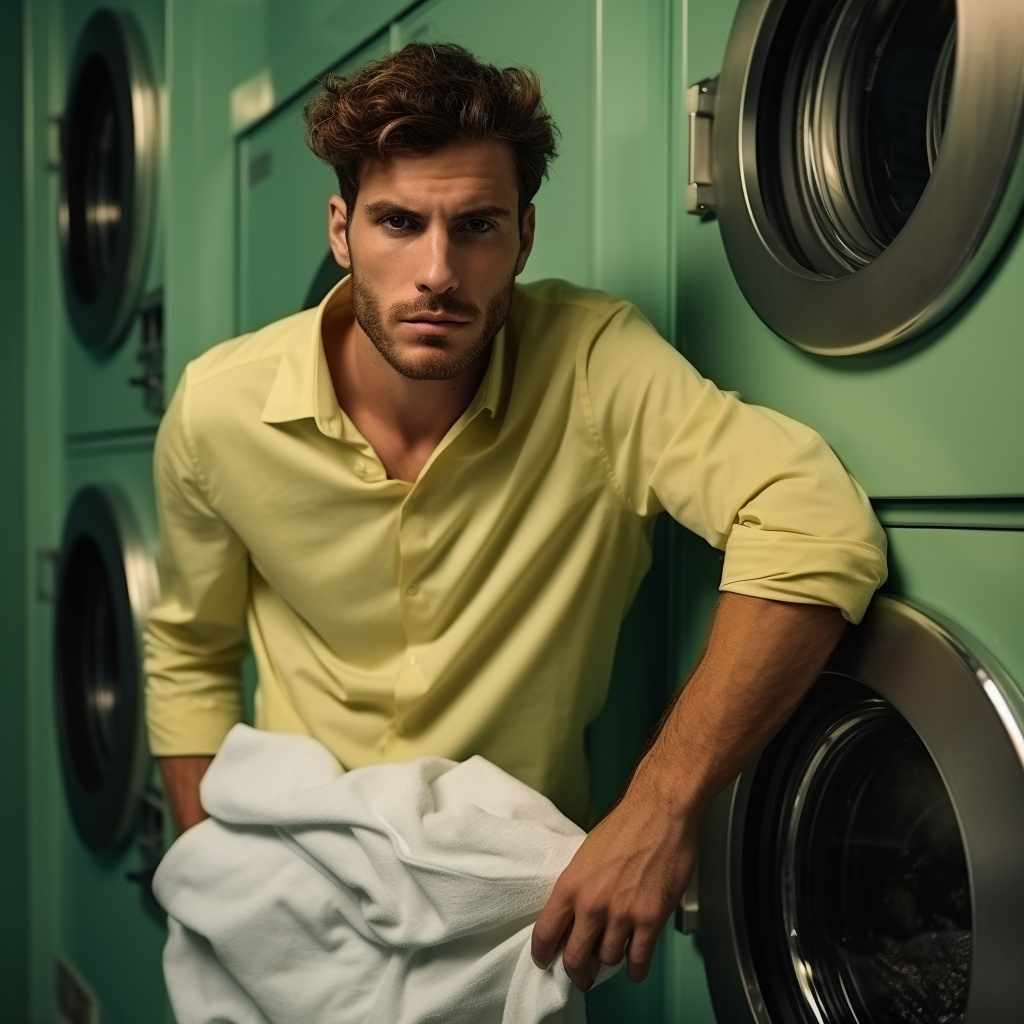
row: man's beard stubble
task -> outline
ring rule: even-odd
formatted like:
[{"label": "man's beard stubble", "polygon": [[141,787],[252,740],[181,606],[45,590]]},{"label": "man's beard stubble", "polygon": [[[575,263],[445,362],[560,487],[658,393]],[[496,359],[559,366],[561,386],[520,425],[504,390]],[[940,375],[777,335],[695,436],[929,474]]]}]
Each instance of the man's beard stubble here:
[{"label": "man's beard stubble", "polygon": [[443,294],[426,297],[422,301],[394,305],[383,311],[376,295],[370,288],[363,285],[353,262],[351,266],[351,302],[356,321],[389,365],[405,377],[416,380],[454,380],[472,367],[489,348],[508,316],[514,291],[515,277],[514,268],[507,282],[489,302],[485,311],[479,335],[464,349],[454,352],[445,351],[443,340],[431,335],[420,335],[420,342],[433,350],[427,359],[422,349],[415,359],[406,359],[388,328],[423,312],[446,313],[456,317],[477,318],[481,312],[477,305]]}]

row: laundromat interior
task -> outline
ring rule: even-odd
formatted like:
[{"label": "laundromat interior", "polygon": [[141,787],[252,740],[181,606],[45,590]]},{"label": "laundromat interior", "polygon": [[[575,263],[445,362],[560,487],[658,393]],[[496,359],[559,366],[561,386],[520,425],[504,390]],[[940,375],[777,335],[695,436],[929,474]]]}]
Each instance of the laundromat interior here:
[{"label": "laundromat interior", "polygon": [[[317,303],[337,277],[326,241],[326,202],[337,184],[304,147],[300,108],[326,71],[344,73],[413,41],[462,43],[486,61],[536,68],[561,135],[559,156],[537,198],[538,240],[522,280],[560,277],[626,298],[719,387],[797,418],[820,432],[866,491],[889,539],[889,578],[862,625],[849,628],[812,693],[763,754],[713,803],[702,825],[698,876],[664,931],[649,980],[633,986],[621,974],[588,996],[589,1020],[694,1024],[1017,1024],[1024,1016],[1018,978],[1024,959],[1024,309],[1024,4],[1015,0],[125,0],[18,0],[0,5],[0,213],[6,341],[0,352],[0,442],[6,479],[0,493],[0,621],[7,679],[0,728],[0,963],[5,1023],[173,1024],[159,966],[166,925],[148,883],[174,832],[140,723],[139,627],[158,590],[151,451],[161,414],[186,363],[217,343]],[[698,658],[716,596],[722,555],[669,521],[657,525],[653,566],[621,630],[610,701],[588,733],[597,808],[610,806],[667,699]]]}]

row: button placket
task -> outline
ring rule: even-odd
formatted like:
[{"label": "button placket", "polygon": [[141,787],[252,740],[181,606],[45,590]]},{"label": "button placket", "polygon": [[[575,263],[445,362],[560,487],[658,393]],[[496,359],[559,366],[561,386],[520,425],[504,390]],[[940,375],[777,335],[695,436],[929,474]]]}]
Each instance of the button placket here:
[{"label": "button placket", "polygon": [[419,509],[419,500],[407,498],[402,510],[399,528],[399,551],[398,580],[402,623],[406,634],[407,652],[395,685],[396,720],[430,688],[429,674],[424,671],[425,645],[428,639],[423,628],[422,618],[424,607],[420,584],[414,582],[423,565],[428,543],[426,521]]}]

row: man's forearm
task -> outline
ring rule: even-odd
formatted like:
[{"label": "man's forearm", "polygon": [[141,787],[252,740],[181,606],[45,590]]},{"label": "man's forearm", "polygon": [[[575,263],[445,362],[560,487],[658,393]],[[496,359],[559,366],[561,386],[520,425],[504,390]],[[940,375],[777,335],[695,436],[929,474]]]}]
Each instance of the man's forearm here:
[{"label": "man's forearm", "polygon": [[678,814],[700,814],[708,802],[747,766],[786,721],[817,678],[847,624],[837,608],[779,602],[726,593],[720,601],[701,662],[665,717],[661,728],[639,768],[632,784],[655,787],[661,800]]},{"label": "man's forearm", "polygon": [[199,789],[200,783],[213,758],[209,756],[176,756],[159,758],[158,762],[163,777],[166,795],[175,821],[180,831],[184,831],[208,817],[200,802]]}]

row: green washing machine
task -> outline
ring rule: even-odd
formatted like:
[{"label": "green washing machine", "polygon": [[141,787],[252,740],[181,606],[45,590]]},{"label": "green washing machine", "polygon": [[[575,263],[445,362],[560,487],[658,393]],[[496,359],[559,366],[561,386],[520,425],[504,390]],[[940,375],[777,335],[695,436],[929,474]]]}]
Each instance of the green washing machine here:
[{"label": "green washing machine", "polygon": [[[742,0],[734,6],[690,0],[684,37],[690,142],[685,219],[680,230],[680,305],[684,351],[700,370],[746,399],[784,411],[820,430],[869,494],[890,538],[890,579],[861,626],[851,628],[808,698],[769,747],[712,806],[702,828],[699,872],[678,916],[680,961],[692,969],[675,994],[672,1019],[731,1024],[886,1024],[891,1021],[1011,1022],[1020,1016],[1011,977],[1024,952],[1024,892],[1018,867],[1024,847],[1024,652],[1018,623],[1024,562],[1024,476],[1012,442],[1023,424],[1015,389],[1022,363],[1015,330],[1021,314],[1024,99],[1024,9],[1005,2],[884,3],[873,0]],[[700,617],[713,597],[716,561],[680,545],[690,581],[681,597]],[[692,638],[681,637],[682,659],[695,655]],[[691,968],[701,954],[706,978]]]},{"label": "green washing machine", "polygon": [[[158,593],[152,477],[152,445],[163,404],[163,272],[159,189],[163,156],[160,125],[165,12],[162,0],[136,0],[115,8],[80,2],[34,8],[30,24],[36,50],[47,53],[46,84],[59,94],[61,114],[53,124],[52,195],[35,233],[53,247],[55,273],[38,286],[50,303],[51,351],[59,355],[58,430],[50,453],[56,462],[52,493],[33,495],[37,503],[54,499],[63,511],[41,604],[36,605],[34,630],[49,641],[36,659],[30,839],[33,852],[31,948],[33,1020],[100,1022],[163,1021],[168,1013],[160,963],[166,925],[148,884],[167,840],[164,803],[144,741],[140,628]],[[49,110],[50,97],[38,80],[33,102]]]}]

